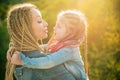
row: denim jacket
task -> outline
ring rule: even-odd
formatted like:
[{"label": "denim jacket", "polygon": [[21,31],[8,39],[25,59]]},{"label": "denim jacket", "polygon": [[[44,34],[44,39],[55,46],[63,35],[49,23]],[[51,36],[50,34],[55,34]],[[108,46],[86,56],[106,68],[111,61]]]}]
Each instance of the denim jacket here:
[{"label": "denim jacket", "polygon": [[[56,66],[49,69],[45,68],[47,69],[32,68],[25,66],[16,66],[15,71],[14,69],[14,73],[16,80],[75,80],[74,76],[69,72],[63,64]],[[21,57],[24,56],[23,58],[27,57],[25,61],[25,62],[27,61],[28,63],[27,58],[29,59],[32,59],[42,57],[40,58],[47,56],[47,55],[42,53],[39,51],[31,51],[27,52],[22,52],[25,53],[21,55]],[[35,64],[37,64],[36,61]]]},{"label": "denim jacket", "polygon": [[[19,53],[19,55],[21,59],[24,63],[24,67],[32,68],[41,69],[50,69],[61,64],[65,64],[64,65],[69,72],[77,79],[75,80],[86,80],[86,77],[84,68],[84,64],[82,58],[80,54],[79,48],[65,48],[61,49],[54,53],[48,53],[51,54],[44,57],[36,58],[30,58],[25,56],[21,53]],[[68,80],[70,79],[65,79]]]}]

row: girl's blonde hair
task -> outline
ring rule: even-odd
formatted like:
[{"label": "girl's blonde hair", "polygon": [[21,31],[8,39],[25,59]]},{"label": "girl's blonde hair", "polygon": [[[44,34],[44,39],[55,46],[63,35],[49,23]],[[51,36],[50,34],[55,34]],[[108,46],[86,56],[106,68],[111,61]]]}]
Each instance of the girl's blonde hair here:
[{"label": "girl's blonde hair", "polygon": [[57,19],[58,23],[60,23],[66,27],[68,31],[68,33],[71,33],[75,35],[71,38],[73,39],[82,41],[85,36],[85,34],[87,26],[87,22],[85,17],[84,14],[83,15],[80,11],[74,10],[66,10],[68,11],[63,11],[59,13],[57,18],[58,20]]},{"label": "girl's blonde hair", "polygon": [[86,73],[88,76],[88,69],[87,54],[87,22],[86,18],[83,13],[77,10],[65,10],[67,11],[63,11],[58,14],[57,19],[58,22],[57,23],[64,25],[68,31],[68,33],[74,34],[73,35],[72,40],[78,40],[80,44],[81,44],[83,41],[85,45],[84,46],[84,53],[86,68]]},{"label": "girl's blonde hair", "polygon": [[[34,36],[31,25],[32,21],[32,17],[31,10],[32,8],[36,8],[37,7],[31,4],[18,4],[20,5],[16,5],[11,8],[8,13],[7,22],[8,34],[9,32],[10,38],[10,43],[9,48],[11,49],[10,54],[11,52],[11,56],[13,54],[15,50],[20,51],[25,51],[38,50],[43,51],[43,50],[39,45],[37,41]],[[13,75],[14,67],[16,67],[9,62],[7,62],[6,69],[6,73],[5,80],[13,80]]]}]

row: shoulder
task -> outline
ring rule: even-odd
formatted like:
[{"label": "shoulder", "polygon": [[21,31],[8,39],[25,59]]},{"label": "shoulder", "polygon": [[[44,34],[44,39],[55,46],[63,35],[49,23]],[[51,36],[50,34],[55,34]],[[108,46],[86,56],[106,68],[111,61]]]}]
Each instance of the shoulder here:
[{"label": "shoulder", "polygon": [[71,52],[73,50],[70,48],[62,48],[57,51],[58,52]]},{"label": "shoulder", "polygon": [[80,52],[79,47],[75,48],[63,48],[57,51],[61,52],[65,52],[74,53],[78,52],[79,53]]},{"label": "shoulder", "polygon": [[63,48],[59,50],[63,50],[64,52],[64,50],[67,51],[80,51],[79,48],[79,47],[75,48]]}]

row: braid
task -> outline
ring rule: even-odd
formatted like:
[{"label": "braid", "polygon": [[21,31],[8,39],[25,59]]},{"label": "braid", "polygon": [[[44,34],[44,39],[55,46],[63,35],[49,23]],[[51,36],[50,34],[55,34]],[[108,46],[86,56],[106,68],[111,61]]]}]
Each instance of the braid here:
[{"label": "braid", "polygon": [[[6,65],[6,71],[5,76],[5,80],[13,80],[13,74],[15,67],[16,66],[10,63],[12,62],[7,62]],[[14,46],[13,48],[12,46],[13,46],[12,42],[10,42],[9,47],[11,49],[10,54],[12,55],[15,50]]]}]

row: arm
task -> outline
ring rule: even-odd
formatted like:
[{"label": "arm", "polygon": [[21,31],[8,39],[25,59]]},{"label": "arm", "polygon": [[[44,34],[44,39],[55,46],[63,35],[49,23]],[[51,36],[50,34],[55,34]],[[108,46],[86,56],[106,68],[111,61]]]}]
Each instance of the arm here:
[{"label": "arm", "polygon": [[74,53],[71,53],[71,50],[66,48],[67,49],[62,49],[52,54],[45,56],[47,57],[33,58],[26,57],[21,53],[19,53],[19,55],[21,59],[24,64],[25,67],[32,68],[46,69],[54,67],[63,63],[72,59],[73,55],[72,54]]}]

